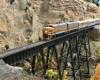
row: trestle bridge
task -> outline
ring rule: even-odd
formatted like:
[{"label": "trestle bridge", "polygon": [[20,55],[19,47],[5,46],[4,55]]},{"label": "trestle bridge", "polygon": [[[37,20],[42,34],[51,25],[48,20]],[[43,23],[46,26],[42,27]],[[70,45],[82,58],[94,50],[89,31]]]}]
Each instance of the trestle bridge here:
[{"label": "trestle bridge", "polygon": [[[5,63],[9,63],[7,64],[12,65],[21,61],[27,59],[31,57],[33,57],[32,67],[32,71],[33,75],[38,76],[44,77],[47,70],[50,69],[52,69],[58,72],[60,80],[64,80],[62,78],[65,70],[67,70],[67,75],[65,76],[72,76],[73,80],[82,80],[82,74],[88,74],[90,73],[89,68],[89,62],[91,58],[90,48],[89,41],[89,31],[93,29],[94,26],[91,26],[93,27],[83,29],[78,31],[67,34],[63,36],[57,37],[57,38],[46,41],[41,41],[34,43],[30,44],[20,47],[14,49],[8,50],[5,51],[0,53],[0,59],[3,59]],[[87,71],[84,73],[81,68],[84,65],[80,64],[83,62],[87,62],[86,63],[85,67]],[[58,54],[58,51],[57,46],[60,45],[61,49],[61,53],[59,52]],[[36,60],[37,58],[38,65],[36,65]],[[52,64],[54,67],[48,65]],[[70,65],[70,67],[68,63],[72,64]],[[46,48],[45,52],[44,49],[44,48]],[[45,77],[46,79],[47,77],[47,76]],[[53,61],[52,59],[53,56]],[[55,78],[54,80],[56,80]],[[71,71],[68,71],[69,70]]]}]

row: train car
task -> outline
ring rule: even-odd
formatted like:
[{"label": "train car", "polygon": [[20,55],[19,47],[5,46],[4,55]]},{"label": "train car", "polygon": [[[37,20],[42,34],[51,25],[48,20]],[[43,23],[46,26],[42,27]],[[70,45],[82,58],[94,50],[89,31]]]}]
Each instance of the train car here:
[{"label": "train car", "polygon": [[79,25],[79,29],[88,28],[88,21],[84,20],[86,21],[76,21],[80,24],[77,25]]},{"label": "train car", "polygon": [[79,29],[78,24],[78,22],[69,22],[68,24],[67,22],[68,29],[67,27],[69,33],[70,32],[71,32]]},{"label": "train car", "polygon": [[90,27],[96,25],[96,20],[94,19],[90,20],[86,20],[88,21],[88,26]]},{"label": "train car", "polygon": [[96,24],[100,24],[100,18],[96,18],[98,19],[94,19],[96,20]]}]

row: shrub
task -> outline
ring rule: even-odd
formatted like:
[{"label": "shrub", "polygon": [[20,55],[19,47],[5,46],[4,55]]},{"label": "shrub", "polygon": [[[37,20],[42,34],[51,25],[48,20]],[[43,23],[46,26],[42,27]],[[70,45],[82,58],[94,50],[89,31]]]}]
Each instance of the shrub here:
[{"label": "shrub", "polygon": [[80,2],[83,4],[84,4],[84,2]]},{"label": "shrub", "polygon": [[25,21],[24,24],[26,24]]},{"label": "shrub", "polygon": [[25,71],[30,75],[32,71],[31,72],[31,67],[30,67]]},{"label": "shrub", "polygon": [[11,4],[16,0],[11,0],[10,3]]},{"label": "shrub", "polygon": [[100,38],[96,38],[98,39],[94,39],[94,41],[98,41],[96,42],[100,41]]},{"label": "shrub", "polygon": [[31,20],[33,20],[33,16],[30,16]]},{"label": "shrub", "polygon": [[95,16],[93,16],[93,19],[95,19]]},{"label": "shrub", "polygon": [[28,7],[26,7],[25,10],[26,13],[28,8]]},{"label": "shrub", "polygon": [[88,71],[86,69],[82,69],[81,72],[83,73],[87,73]]},{"label": "shrub", "polygon": [[98,52],[99,58],[100,56],[100,48]]},{"label": "shrub", "polygon": [[40,40],[42,40],[40,36],[39,39]]},{"label": "shrub", "polygon": [[62,17],[66,16],[64,14],[60,14],[61,18]]},{"label": "shrub", "polygon": [[86,14],[86,12],[83,13]]},{"label": "shrub", "polygon": [[5,45],[6,50],[9,49],[9,45]]}]

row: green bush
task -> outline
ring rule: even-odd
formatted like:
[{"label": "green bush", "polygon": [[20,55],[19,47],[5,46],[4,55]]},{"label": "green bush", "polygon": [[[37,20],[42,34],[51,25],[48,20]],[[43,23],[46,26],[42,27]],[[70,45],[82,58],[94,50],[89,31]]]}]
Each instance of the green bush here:
[{"label": "green bush", "polygon": [[83,73],[87,73],[89,71],[85,69],[82,69],[81,72]]},{"label": "green bush", "polygon": [[98,39],[94,39],[94,41],[98,41],[96,42],[100,41],[100,38],[96,38]]},{"label": "green bush", "polygon": [[84,2],[80,2],[83,4],[84,4]]},{"label": "green bush", "polygon": [[62,17],[66,16],[64,14],[60,14],[61,18]]},{"label": "green bush", "polygon": [[31,67],[30,67],[25,71],[30,75],[32,71],[31,72]]},{"label": "green bush", "polygon": [[26,24],[25,21],[24,24]]},{"label": "green bush", "polygon": [[28,7],[26,7],[25,10],[26,13],[28,8]]},{"label": "green bush", "polygon": [[95,16],[93,16],[93,19],[95,19]]},{"label": "green bush", "polygon": [[86,12],[83,13],[86,14]]},{"label": "green bush", "polygon": [[31,20],[33,20],[33,16],[30,16]]},{"label": "green bush", "polygon": [[5,45],[6,50],[9,49],[9,45]]},{"label": "green bush", "polygon": [[16,0],[11,0],[10,3],[11,4]]},{"label": "green bush", "polygon": [[42,40],[40,36],[39,38],[39,41]]}]

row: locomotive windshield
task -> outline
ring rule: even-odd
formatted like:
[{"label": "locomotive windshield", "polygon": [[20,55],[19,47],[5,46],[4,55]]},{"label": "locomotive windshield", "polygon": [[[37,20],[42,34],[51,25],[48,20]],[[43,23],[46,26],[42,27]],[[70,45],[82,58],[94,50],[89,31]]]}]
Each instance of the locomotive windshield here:
[{"label": "locomotive windshield", "polygon": [[53,28],[53,26],[49,25],[49,27]]},{"label": "locomotive windshield", "polygon": [[46,25],[45,27],[53,28],[53,26],[51,25]]}]

